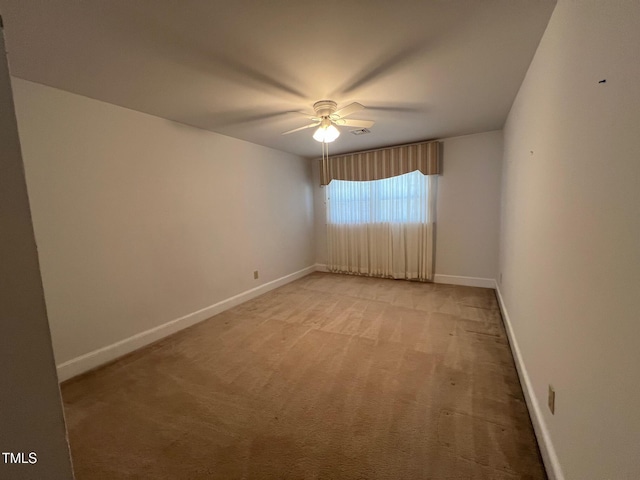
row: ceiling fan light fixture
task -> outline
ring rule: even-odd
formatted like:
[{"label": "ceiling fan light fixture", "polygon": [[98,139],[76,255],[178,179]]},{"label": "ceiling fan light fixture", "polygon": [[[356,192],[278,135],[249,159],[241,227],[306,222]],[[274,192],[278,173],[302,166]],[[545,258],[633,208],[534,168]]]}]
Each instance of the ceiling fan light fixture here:
[{"label": "ceiling fan light fixture", "polygon": [[331,124],[327,126],[321,125],[312,136],[317,141],[323,143],[330,143],[334,141],[339,137],[340,133],[338,129],[333,125]]}]

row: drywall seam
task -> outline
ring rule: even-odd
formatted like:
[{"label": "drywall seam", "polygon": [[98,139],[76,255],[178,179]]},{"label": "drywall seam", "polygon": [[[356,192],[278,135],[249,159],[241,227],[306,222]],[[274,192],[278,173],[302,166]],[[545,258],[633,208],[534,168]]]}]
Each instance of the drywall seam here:
[{"label": "drywall seam", "polygon": [[530,416],[538,442],[543,460],[549,480],[564,480],[564,476],[554,447],[537,399],[534,393],[530,379],[516,339],[513,331],[511,322],[504,303],[499,286],[495,281],[495,288],[508,337],[514,359]]},{"label": "drywall seam", "polygon": [[212,305],[148,330],[139,333],[125,339],[67,361],[57,366],[58,380],[62,382],[120,357],[131,352],[209,318],[215,315],[286,284],[303,277],[315,271],[317,266],[314,265],[284,276],[216,303]]},{"label": "drywall seam", "polygon": [[488,288],[494,289],[496,284],[494,279],[475,277],[459,276],[439,274],[434,274],[434,283],[447,284],[466,286]]}]

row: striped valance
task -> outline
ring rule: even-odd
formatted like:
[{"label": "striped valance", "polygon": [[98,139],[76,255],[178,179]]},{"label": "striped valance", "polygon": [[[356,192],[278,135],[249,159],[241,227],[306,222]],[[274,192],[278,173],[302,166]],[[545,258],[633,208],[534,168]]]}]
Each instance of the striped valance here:
[{"label": "striped valance", "polygon": [[321,160],[321,185],[328,185],[331,180],[366,181],[377,180],[400,175],[418,170],[426,175],[440,174],[439,142],[433,141],[388,148],[329,157]]}]

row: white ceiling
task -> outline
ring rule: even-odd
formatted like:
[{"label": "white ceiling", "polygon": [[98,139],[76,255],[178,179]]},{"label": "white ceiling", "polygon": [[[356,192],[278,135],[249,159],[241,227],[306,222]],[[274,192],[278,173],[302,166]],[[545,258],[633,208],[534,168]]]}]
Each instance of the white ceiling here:
[{"label": "white ceiling", "polygon": [[353,136],[345,127],[329,153],[340,153],[410,142],[501,129],[556,2],[552,0],[290,0],[100,0],[0,0],[11,72],[18,77],[306,157],[320,156],[320,145],[311,138],[312,129],[281,137],[280,133],[309,122],[294,111],[310,111],[315,100],[334,99],[339,108],[355,100],[369,108],[350,117],[376,121],[369,135]]}]

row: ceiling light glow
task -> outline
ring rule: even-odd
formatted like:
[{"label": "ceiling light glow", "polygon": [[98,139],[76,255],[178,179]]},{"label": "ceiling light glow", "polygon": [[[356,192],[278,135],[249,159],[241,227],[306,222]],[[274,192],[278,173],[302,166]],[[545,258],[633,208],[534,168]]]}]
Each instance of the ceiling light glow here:
[{"label": "ceiling light glow", "polygon": [[326,126],[320,126],[313,135],[313,138],[317,141],[323,143],[328,143],[332,142],[336,140],[340,134],[337,128],[333,125]]}]

